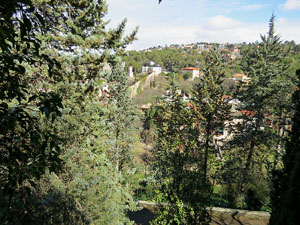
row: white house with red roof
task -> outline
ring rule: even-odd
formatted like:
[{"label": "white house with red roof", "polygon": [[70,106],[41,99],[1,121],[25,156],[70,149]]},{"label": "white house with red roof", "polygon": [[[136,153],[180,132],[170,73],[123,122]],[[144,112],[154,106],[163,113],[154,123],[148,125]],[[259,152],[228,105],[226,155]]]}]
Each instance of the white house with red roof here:
[{"label": "white house with red roof", "polygon": [[234,81],[240,81],[245,82],[249,81],[249,79],[247,75],[240,73],[235,73],[237,74],[233,74],[232,79]]},{"label": "white house with red roof", "polygon": [[192,79],[193,81],[196,77],[200,77],[200,69],[195,67],[187,67],[183,69],[183,71],[184,73],[191,72],[193,76],[192,75]]}]

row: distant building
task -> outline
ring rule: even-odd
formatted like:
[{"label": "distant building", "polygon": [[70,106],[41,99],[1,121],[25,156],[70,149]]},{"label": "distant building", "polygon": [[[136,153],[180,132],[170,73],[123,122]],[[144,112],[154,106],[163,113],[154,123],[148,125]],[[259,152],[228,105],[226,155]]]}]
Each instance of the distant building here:
[{"label": "distant building", "polygon": [[218,49],[221,50],[225,50],[226,49],[226,45],[224,44],[219,44]]},{"label": "distant building", "polygon": [[223,95],[222,98],[224,101],[225,102],[227,102],[233,99],[234,98],[230,95]]},{"label": "distant building", "polygon": [[103,87],[99,90],[98,97],[99,97],[99,101],[103,101],[105,99],[103,98],[108,98],[110,97],[110,93],[109,86],[107,82],[108,81],[102,80],[101,86]]},{"label": "distant building", "polygon": [[233,81],[237,81],[248,82],[249,81],[249,77],[248,79],[247,75],[241,73],[237,73],[233,75],[232,79]]},{"label": "distant building", "polygon": [[140,107],[140,110],[144,112],[149,110],[151,108],[152,104],[150,103],[146,104],[145,104]]},{"label": "distant building", "polygon": [[238,53],[239,55],[240,51],[240,48],[236,47],[238,46],[234,46],[228,50],[232,53]]},{"label": "distant building", "polygon": [[237,99],[232,99],[228,101],[228,105],[229,103],[232,107],[231,110],[233,111],[231,112],[236,112],[236,111],[238,107],[241,102]]},{"label": "distant building", "polygon": [[192,73],[192,80],[196,79],[195,78],[200,76],[200,69],[195,67],[187,67],[183,69],[184,74],[185,73],[190,72]]},{"label": "distant building", "polygon": [[159,64],[155,64],[153,61],[149,61],[145,63],[142,67],[142,73],[148,73],[153,72],[158,75],[159,74],[162,72],[162,68]]},{"label": "distant building", "polygon": [[184,48],[193,49],[194,45],[192,44],[188,44],[184,46]]},{"label": "distant building", "polygon": [[199,50],[204,50],[205,46],[204,44],[198,44],[197,47]]},{"label": "distant building", "polygon": [[128,77],[131,79],[135,78],[134,77],[133,71],[133,67],[132,66],[128,66]]}]

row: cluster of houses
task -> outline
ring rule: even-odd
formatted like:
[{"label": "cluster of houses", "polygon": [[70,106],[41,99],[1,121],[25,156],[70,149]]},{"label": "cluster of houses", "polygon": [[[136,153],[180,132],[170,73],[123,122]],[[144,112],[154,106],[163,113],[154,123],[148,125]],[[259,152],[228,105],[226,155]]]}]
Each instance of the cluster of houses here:
[{"label": "cluster of houses", "polygon": [[[228,103],[231,107],[231,111],[232,119],[224,122],[224,127],[219,128],[215,131],[213,136],[213,140],[211,144],[216,149],[217,159],[222,160],[223,157],[224,145],[229,141],[235,136],[235,130],[231,128],[237,127],[245,121],[245,117],[255,120],[256,113],[245,110],[241,110],[241,102],[240,100],[229,95],[224,95],[222,98],[223,101]],[[161,66],[153,62],[149,61],[143,66],[142,71],[145,73],[149,73],[149,72],[158,74],[162,72]],[[230,79],[234,82],[242,83],[246,84],[251,80],[246,74],[240,73],[234,73]],[[183,74],[188,73],[192,74],[191,81],[203,74],[199,68],[193,67],[187,67],[183,69]],[[182,91],[183,90],[178,90],[176,93],[182,97],[183,102],[186,102],[187,108],[192,107],[188,104],[190,104],[191,95]],[[265,122],[266,126],[276,128],[276,124],[274,122],[274,118],[270,115],[264,115]],[[171,102],[173,97],[168,89],[165,94],[161,97],[164,101]],[[143,105],[139,108],[143,111],[147,111],[151,107],[151,103]],[[266,127],[261,127],[262,130]]]},{"label": "cluster of houses", "polygon": [[[161,73],[162,73],[162,67],[158,64],[152,61],[147,61],[142,67],[142,73],[154,73],[157,75]],[[193,67],[187,67],[182,70],[183,74],[187,73],[191,73],[192,75],[191,80],[193,80],[201,75],[202,73],[199,68]],[[128,74],[129,78],[133,77],[132,67],[130,65],[128,68]]]},{"label": "cluster of houses", "polygon": [[241,47],[242,45],[246,45],[246,43],[240,44],[235,44],[223,43],[219,44],[215,43],[205,43],[201,42],[203,43],[193,43],[184,45],[184,44],[178,45],[180,44],[172,44],[169,46],[166,45],[165,47],[160,46],[156,47],[153,47],[143,50],[150,53],[153,50],[161,50],[165,48],[174,49],[174,50],[181,49],[185,50],[187,51],[191,49],[195,49],[199,54],[206,51],[208,52],[215,48],[220,52],[222,57],[225,59],[230,60],[234,60],[237,58],[241,57],[240,53]]},{"label": "cluster of houses", "polygon": [[[161,73],[162,73],[162,67],[158,64],[152,61],[147,61],[142,67],[142,73],[154,73],[157,75]],[[201,72],[199,68],[195,67],[185,67],[182,72],[183,74],[188,73],[189,73],[193,76],[189,79],[193,80],[196,78],[200,77],[203,73],[204,72]],[[232,80],[235,82],[241,82],[245,83],[249,82],[250,78],[249,80],[248,76],[242,73],[234,73],[231,79]],[[133,69],[132,66],[129,66],[128,69],[128,74],[129,78],[133,78],[134,77],[133,73]]]}]

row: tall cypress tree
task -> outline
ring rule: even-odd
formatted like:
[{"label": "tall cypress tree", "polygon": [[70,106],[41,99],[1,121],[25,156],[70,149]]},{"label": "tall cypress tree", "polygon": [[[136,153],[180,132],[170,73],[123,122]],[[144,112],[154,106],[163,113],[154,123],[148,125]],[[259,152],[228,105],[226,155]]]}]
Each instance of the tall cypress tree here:
[{"label": "tall cypress tree", "polygon": [[[246,172],[251,166],[251,160],[255,150],[255,146],[261,143],[267,143],[266,132],[261,131],[262,127],[267,128],[268,126],[266,117],[267,117],[274,113],[275,106],[278,95],[285,91],[289,93],[290,84],[288,81],[288,76],[286,72],[289,67],[282,61],[287,55],[281,51],[282,46],[279,36],[275,35],[274,24],[275,16],[272,16],[269,25],[269,31],[267,36],[262,36],[262,42],[257,47],[253,55],[245,54],[243,64],[242,63],[243,72],[249,76],[250,80],[249,84],[244,86],[240,94],[240,96],[242,103],[242,109],[247,111],[245,119],[246,123],[252,120],[250,127],[254,132],[247,133],[247,135],[254,138],[249,138],[249,149],[245,168]],[[256,121],[252,121],[254,117]]]}]

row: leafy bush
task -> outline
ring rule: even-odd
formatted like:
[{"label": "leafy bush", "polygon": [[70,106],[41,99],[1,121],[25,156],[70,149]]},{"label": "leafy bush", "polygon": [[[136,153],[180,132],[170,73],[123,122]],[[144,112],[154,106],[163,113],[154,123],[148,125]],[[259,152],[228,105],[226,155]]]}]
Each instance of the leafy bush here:
[{"label": "leafy bush", "polygon": [[193,78],[193,74],[190,72],[186,72],[186,74],[185,72],[183,76],[184,80],[187,80]]}]

